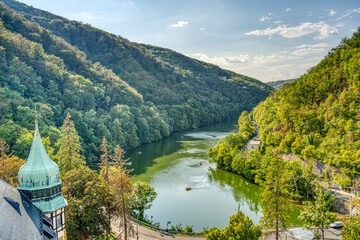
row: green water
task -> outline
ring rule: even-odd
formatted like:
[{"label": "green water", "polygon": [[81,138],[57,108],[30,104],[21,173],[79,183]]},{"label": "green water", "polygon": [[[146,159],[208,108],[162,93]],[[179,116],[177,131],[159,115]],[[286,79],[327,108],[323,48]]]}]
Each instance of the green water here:
[{"label": "green water", "polygon": [[[257,224],[262,216],[259,201],[260,188],[237,175],[217,169],[215,165],[208,163],[206,153],[208,148],[214,146],[223,137],[231,132],[237,130],[237,125],[230,124],[218,124],[213,126],[192,131],[172,134],[170,137],[159,142],[142,146],[128,152],[127,156],[131,158],[134,170],[135,180],[144,180],[154,187],[158,195],[151,208],[144,213],[156,222],[160,222],[162,228],[166,228],[166,222],[171,221],[169,226],[178,224],[194,226],[194,231],[200,231],[205,227],[214,227],[224,228],[228,223],[230,216],[236,213],[239,203],[241,210],[251,218]],[[300,211],[296,209],[290,213],[293,225],[301,223],[296,219]],[[191,187],[192,191],[186,191],[186,187]]]}]

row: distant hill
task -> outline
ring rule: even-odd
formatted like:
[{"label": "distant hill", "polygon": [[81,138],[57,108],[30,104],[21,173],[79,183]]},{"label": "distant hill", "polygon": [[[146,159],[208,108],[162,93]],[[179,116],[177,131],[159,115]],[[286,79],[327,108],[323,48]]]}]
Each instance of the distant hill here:
[{"label": "distant hill", "polygon": [[267,84],[274,88],[278,90],[282,88],[285,84],[289,84],[292,83],[298,79],[289,79],[287,80],[281,80],[269,82],[265,83]]},{"label": "distant hill", "polygon": [[250,110],[271,93],[273,88],[255,79],[220,68],[185,56],[168,49],[147,45],[133,43],[123,38],[75,21],[69,20],[15,1],[5,0],[0,5],[0,92],[0,137],[5,139],[10,145],[15,154],[24,157],[30,143],[27,139],[28,134],[33,128],[35,102],[39,109],[39,123],[44,137],[49,137],[53,147],[59,137],[59,129],[66,114],[70,112],[84,147],[84,154],[89,162],[97,162],[100,142],[104,135],[112,145],[119,143],[127,150],[142,144],[160,140],[175,131],[190,129],[221,121],[233,119],[243,110]]}]

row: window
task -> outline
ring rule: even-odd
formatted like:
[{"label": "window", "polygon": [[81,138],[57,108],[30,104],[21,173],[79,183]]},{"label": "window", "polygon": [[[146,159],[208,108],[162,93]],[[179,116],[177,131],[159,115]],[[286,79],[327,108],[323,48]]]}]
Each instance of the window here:
[{"label": "window", "polygon": [[56,216],[56,227],[58,228],[62,226],[62,213],[61,213],[57,215]]}]

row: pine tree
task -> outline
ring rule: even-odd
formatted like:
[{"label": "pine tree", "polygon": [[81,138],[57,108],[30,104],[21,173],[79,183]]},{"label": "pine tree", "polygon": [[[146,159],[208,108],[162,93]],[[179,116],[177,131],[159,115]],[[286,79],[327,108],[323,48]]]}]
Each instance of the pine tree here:
[{"label": "pine tree", "polygon": [[267,229],[275,228],[276,240],[280,239],[279,238],[279,228],[284,229],[288,226],[289,222],[289,217],[287,214],[289,210],[289,194],[288,189],[290,189],[290,185],[287,178],[288,174],[285,162],[277,157],[273,152],[266,157],[269,157],[270,164],[267,168],[267,173],[265,181],[261,184],[262,186],[261,201],[263,216],[260,221]]},{"label": "pine tree", "polygon": [[71,170],[75,168],[79,168],[85,166],[85,162],[84,157],[79,153],[82,149],[79,137],[75,128],[74,121],[70,120],[71,116],[70,113],[68,113],[61,128],[61,132],[62,136],[59,140],[57,144],[59,144],[60,148],[57,154],[57,157],[59,161],[60,175],[63,176]]},{"label": "pine tree", "polygon": [[109,234],[111,231],[111,218],[113,211],[114,213],[113,198],[113,194],[111,194],[110,189],[109,174],[110,176],[111,166],[113,164],[110,160],[109,151],[107,143],[105,136],[104,135],[103,140],[101,146],[101,150],[103,153],[100,158],[100,162],[99,165],[101,170],[100,171],[100,175],[103,179],[105,183],[106,194],[105,211],[106,209],[107,219],[108,225],[106,231],[106,239],[108,240],[109,238]]},{"label": "pine tree", "polygon": [[109,184],[109,173],[110,165],[109,156],[109,152],[106,138],[104,135],[101,146],[101,150],[103,153],[100,158],[100,164],[99,164],[101,169],[101,173],[100,173],[102,177],[103,177],[107,184]]},{"label": "pine tree", "polygon": [[132,192],[132,177],[129,175],[132,170],[125,168],[131,164],[128,159],[124,159],[125,152],[118,144],[114,151],[113,155],[111,155],[111,159],[114,163],[114,166],[110,168],[111,173],[109,177],[109,181],[111,190],[115,197],[114,201],[116,208],[115,214],[120,217],[120,228],[122,228],[124,233],[124,239],[127,240],[129,235],[132,235],[134,231],[133,227],[128,220],[131,214],[130,200]]}]

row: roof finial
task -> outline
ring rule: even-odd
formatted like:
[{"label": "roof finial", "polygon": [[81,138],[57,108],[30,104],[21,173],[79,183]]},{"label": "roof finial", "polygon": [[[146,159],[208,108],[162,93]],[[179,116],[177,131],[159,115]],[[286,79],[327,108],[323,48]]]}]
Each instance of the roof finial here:
[{"label": "roof finial", "polygon": [[35,124],[37,128],[38,122],[37,117],[37,113],[36,104],[35,105]]}]

